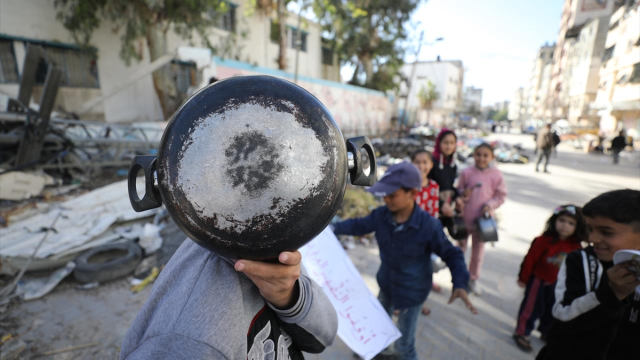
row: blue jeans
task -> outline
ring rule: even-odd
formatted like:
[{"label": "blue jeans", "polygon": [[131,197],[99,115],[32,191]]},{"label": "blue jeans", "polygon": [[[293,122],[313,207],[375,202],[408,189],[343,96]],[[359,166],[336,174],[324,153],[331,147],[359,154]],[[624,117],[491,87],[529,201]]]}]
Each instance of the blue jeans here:
[{"label": "blue jeans", "polygon": [[[415,348],[415,336],[418,318],[422,308],[422,304],[400,310],[398,321],[398,327],[402,335],[395,343],[395,353],[403,360],[417,360],[417,354]],[[380,291],[378,299],[383,307],[390,317],[392,316],[394,309],[390,298],[388,298]]]}]

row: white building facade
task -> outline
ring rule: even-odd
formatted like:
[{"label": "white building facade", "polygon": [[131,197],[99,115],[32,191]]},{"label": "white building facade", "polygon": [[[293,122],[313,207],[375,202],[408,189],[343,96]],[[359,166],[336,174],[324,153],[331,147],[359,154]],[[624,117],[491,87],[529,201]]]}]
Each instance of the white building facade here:
[{"label": "white building facade", "polygon": [[595,112],[590,111],[590,103],[595,101],[599,84],[599,73],[609,26],[609,16],[591,19],[583,26],[569,55],[568,81],[569,108],[567,120],[573,125],[587,126],[592,127],[597,126],[599,119]]},{"label": "white building facade", "polygon": [[524,119],[524,114],[526,110],[525,101],[525,93],[524,88],[520,87],[514,93],[509,103],[508,113],[507,118],[511,121],[519,122]]},{"label": "white building facade", "polygon": [[638,1],[627,1],[625,5],[618,9],[610,18],[608,34],[606,40],[605,49],[600,70],[600,81],[595,102],[591,106],[600,117],[600,130],[605,134],[611,135],[623,129],[627,129],[627,134],[636,137],[640,136],[640,13]]},{"label": "white building facade", "polygon": [[[461,61],[426,61],[413,64],[405,64],[401,69],[401,73],[411,84],[408,96],[406,83],[401,83],[399,94],[406,94],[407,98],[401,97],[398,101],[399,116],[402,120],[404,116],[402,112],[408,98],[407,113],[409,122],[416,122],[422,124],[442,125],[454,122],[458,112],[462,110],[463,100],[463,94],[464,68]],[[430,82],[435,85],[435,90],[439,96],[438,100],[433,102],[430,109],[423,109],[418,96],[421,89],[427,89]]]},{"label": "white building facade", "polygon": [[[165,120],[154,88],[151,74],[143,74],[150,64],[149,53],[144,41],[140,42],[141,62],[133,61],[128,67],[119,56],[121,44],[120,39],[123,29],[115,30],[113,25],[105,21],[94,33],[91,42],[97,54],[91,55],[75,45],[71,35],[56,18],[54,0],[0,0],[0,93],[13,97],[17,94],[27,44],[41,47],[47,59],[63,69],[63,80],[55,105],[70,112],[76,111],[91,99],[109,94],[108,98],[91,109],[84,116],[116,122],[151,121]],[[253,3],[248,0],[233,0],[230,4],[228,13],[223,14],[218,26],[210,30],[209,41],[219,49],[224,49],[224,56],[257,68],[277,69],[278,44],[272,40],[272,21],[275,17],[275,12],[269,16],[253,11],[253,15],[245,17]],[[301,78],[320,79],[340,82],[339,63],[336,56],[322,43],[321,28],[318,24],[305,20],[301,30],[301,43],[297,69]],[[178,90],[186,93],[208,82],[194,64],[175,61],[170,64],[176,80]],[[296,52],[293,35],[298,34],[296,14],[290,13],[286,19],[288,36],[287,59],[287,72],[293,73],[296,66]],[[179,47],[189,46],[190,42],[181,38],[169,29],[167,43],[167,52],[173,55]],[[211,60],[206,73],[216,75],[216,62]],[[44,73],[38,73],[38,83],[42,84]],[[193,44],[198,46],[201,41],[194,35]],[[37,101],[40,89],[36,87],[34,97]],[[239,33],[247,33],[243,38]]]},{"label": "white building facade", "polygon": [[463,102],[465,110],[473,110],[480,111],[482,106],[482,98],[483,90],[480,88],[476,88],[472,86],[470,87],[466,87],[465,89]]},{"label": "white building facade", "polygon": [[525,120],[540,119],[545,118],[545,113],[546,101],[549,89],[555,48],[555,44],[550,45],[546,44],[539,49],[534,60],[528,87],[525,96]]},{"label": "white building facade", "polygon": [[546,107],[545,116],[551,119],[566,119],[569,108],[569,82],[570,54],[574,45],[575,45],[582,26],[590,20],[600,17],[612,15],[618,0],[565,0],[562,13],[556,48],[554,52],[554,58],[548,97],[546,100]]}]

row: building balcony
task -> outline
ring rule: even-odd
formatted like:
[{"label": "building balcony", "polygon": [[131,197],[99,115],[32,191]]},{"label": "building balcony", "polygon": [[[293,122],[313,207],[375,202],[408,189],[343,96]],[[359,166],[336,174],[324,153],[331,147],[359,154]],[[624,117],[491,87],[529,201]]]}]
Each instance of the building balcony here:
[{"label": "building balcony", "polygon": [[633,83],[631,84],[627,84],[616,86],[613,93],[612,100],[612,104],[618,103],[622,103],[632,101],[636,101],[636,102],[640,101],[640,83]]}]

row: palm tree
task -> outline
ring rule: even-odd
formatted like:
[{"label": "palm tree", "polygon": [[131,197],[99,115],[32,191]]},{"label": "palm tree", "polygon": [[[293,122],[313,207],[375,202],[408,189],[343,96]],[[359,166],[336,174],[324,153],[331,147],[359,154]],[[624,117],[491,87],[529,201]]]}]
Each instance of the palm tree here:
[{"label": "palm tree", "polygon": [[433,103],[438,100],[440,96],[439,92],[435,88],[435,84],[429,80],[426,87],[423,86],[419,91],[417,95],[419,99],[421,107],[426,110],[432,109]]},{"label": "palm tree", "polygon": [[427,114],[427,123],[430,123],[430,111],[433,107],[433,103],[438,100],[440,96],[439,92],[435,88],[435,84],[429,80],[426,87],[424,86],[420,89],[417,95],[420,102],[421,108],[425,110]]}]

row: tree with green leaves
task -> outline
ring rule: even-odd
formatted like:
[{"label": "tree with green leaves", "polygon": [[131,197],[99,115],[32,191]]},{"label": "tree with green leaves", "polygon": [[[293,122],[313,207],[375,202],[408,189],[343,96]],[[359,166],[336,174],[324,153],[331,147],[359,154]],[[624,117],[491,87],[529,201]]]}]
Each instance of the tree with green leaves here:
[{"label": "tree with green leaves", "polygon": [[271,28],[272,33],[276,28],[277,42],[279,47],[278,56],[276,60],[279,70],[287,70],[287,64],[286,58],[287,40],[286,21],[287,13],[287,4],[293,0],[250,0],[253,7],[264,15],[270,16],[272,12],[275,3],[276,11],[276,18]]},{"label": "tree with green leaves", "polygon": [[481,108],[474,103],[471,103],[471,104],[467,106],[464,112],[470,116],[478,118],[476,117],[478,117],[483,114],[482,113]]},{"label": "tree with green leaves", "polygon": [[315,0],[314,11],[325,32],[331,34],[333,45],[342,62],[352,64],[355,70],[349,83],[385,91],[396,87],[399,71],[404,62],[403,57],[405,51],[404,44],[408,37],[406,25],[420,0]]},{"label": "tree with green leaves", "polygon": [[436,88],[435,84],[429,80],[426,87],[424,85],[418,92],[417,96],[420,102],[421,108],[429,110],[433,107],[433,102],[437,101],[440,97],[440,95]]},{"label": "tree with green leaves", "polygon": [[[100,27],[103,21],[106,21],[122,34],[120,56],[128,65],[133,60],[140,61],[144,56],[140,46],[140,41],[144,41],[149,49],[149,58],[151,62],[167,54],[167,33],[171,30],[185,40],[193,41],[194,35],[199,36],[202,45],[216,51],[209,39],[209,30],[215,25],[220,15],[229,11],[229,3],[223,0],[165,0],[161,1],[141,0],[55,0],[58,20],[70,31],[76,42],[82,45],[88,46],[94,31]],[[183,100],[176,97],[175,84],[170,77],[168,68],[164,67],[155,71],[152,76],[155,90],[158,96],[165,118],[169,118]]]},{"label": "tree with green leaves", "polygon": [[507,120],[508,111],[507,109],[503,109],[493,115],[493,120],[497,122],[501,122],[502,121]]}]

